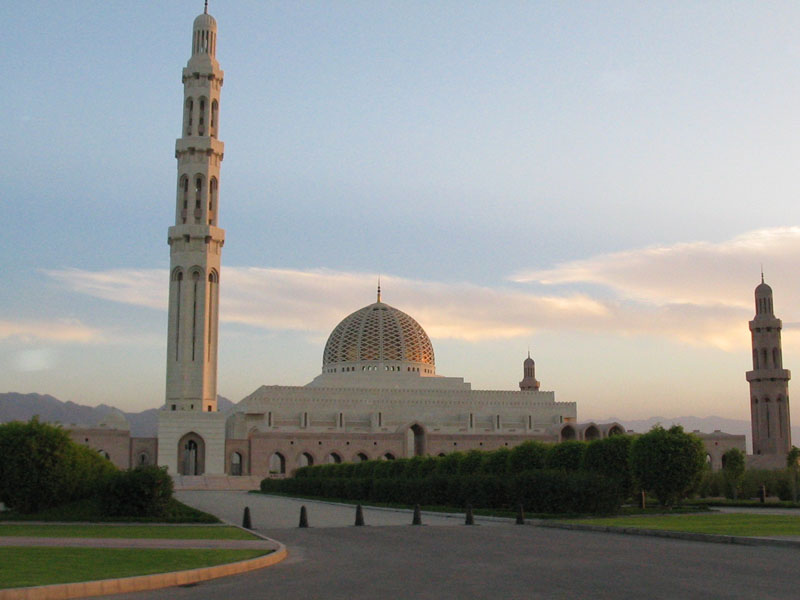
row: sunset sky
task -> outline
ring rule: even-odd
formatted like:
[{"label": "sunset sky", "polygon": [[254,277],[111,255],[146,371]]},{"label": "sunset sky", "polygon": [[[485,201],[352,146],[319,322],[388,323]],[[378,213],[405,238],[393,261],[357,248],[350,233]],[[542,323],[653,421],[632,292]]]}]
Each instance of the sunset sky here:
[{"label": "sunset sky", "polygon": [[[226,231],[221,281],[219,393],[236,402],[262,384],[304,385],[319,373],[326,336],[344,316],[373,301],[380,274],[384,301],[416,318],[433,340],[438,374],[463,377],[477,389],[516,389],[529,347],[544,389],[555,391],[557,400],[577,402],[579,420],[685,415],[750,418],[745,372],[750,366],[748,322],[762,265],[784,325],[784,365],[800,373],[800,10],[798,2],[449,2],[211,0],[209,11],[219,22],[217,57],[225,73],[220,112],[220,139],[226,143],[220,186],[220,224]],[[175,140],[181,133],[182,69],[189,57],[192,22],[203,1],[28,1],[2,5],[3,141],[0,145],[3,284],[0,288],[0,391],[37,392],[84,404],[108,403],[131,412],[161,405],[164,397],[168,250],[167,229],[174,218]]]}]

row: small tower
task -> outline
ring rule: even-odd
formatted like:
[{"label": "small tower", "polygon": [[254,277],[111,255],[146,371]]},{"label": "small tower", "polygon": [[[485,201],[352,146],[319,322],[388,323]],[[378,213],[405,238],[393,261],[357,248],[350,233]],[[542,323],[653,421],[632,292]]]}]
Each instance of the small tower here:
[{"label": "small tower", "polygon": [[788,385],[791,375],[789,370],[783,369],[782,360],[781,337],[782,321],[774,316],[772,289],[764,281],[762,272],[762,281],[755,289],[756,315],[749,323],[752,340],[752,350],[753,370],[746,373],[746,378],[750,385],[751,420],[753,449],[753,455],[772,455],[776,457],[775,466],[782,466],[786,455],[791,448],[790,418]]},{"label": "small tower", "polygon": [[523,379],[519,384],[520,390],[527,391],[538,391],[540,387],[540,382],[535,379],[535,363],[528,351],[528,355],[523,364]]},{"label": "small tower", "polygon": [[218,140],[220,93],[223,82],[223,73],[216,60],[217,23],[212,16],[205,12],[194,19],[191,56],[182,73],[182,82],[184,87],[182,135],[176,142],[175,154],[178,163],[175,225],[169,228],[170,270],[166,399],[166,410],[217,412],[217,377],[218,315],[221,249],[224,243],[224,230],[218,227],[220,166],[224,152],[224,144]]}]

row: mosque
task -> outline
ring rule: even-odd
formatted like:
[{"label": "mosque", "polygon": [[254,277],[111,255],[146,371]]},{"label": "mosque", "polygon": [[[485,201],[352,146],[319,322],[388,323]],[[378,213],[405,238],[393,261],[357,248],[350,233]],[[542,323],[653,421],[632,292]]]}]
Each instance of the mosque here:
[{"label": "mosque", "polygon": [[[474,449],[491,450],[528,441],[592,440],[626,432],[620,423],[578,423],[576,402],[556,402],[554,392],[541,390],[531,355],[524,359],[519,391],[475,390],[462,378],[437,375],[434,349],[426,332],[414,318],[383,301],[379,284],[375,301],[346,316],[332,331],[324,348],[321,373],[305,386],[262,385],[225,414],[217,409],[218,306],[224,230],[218,227],[220,170],[225,145],[218,139],[220,96],[224,75],[216,59],[217,24],[207,10],[193,21],[191,56],[181,75],[184,88],[182,131],[175,150],[178,166],[174,225],[169,228],[170,263],[166,387],[166,401],[159,413],[157,438],[132,438],[120,424],[71,431],[73,438],[105,452],[120,467],[155,463],[182,477],[204,476],[251,477],[281,476],[304,465],[443,454]],[[760,456],[784,455],[789,450],[788,373],[780,363],[780,322],[772,312],[772,290],[763,283],[756,289],[757,315],[753,323],[754,370],[746,374],[752,391],[754,448]],[[722,453],[730,447],[744,448],[744,435],[702,434],[712,466],[719,467]]]}]

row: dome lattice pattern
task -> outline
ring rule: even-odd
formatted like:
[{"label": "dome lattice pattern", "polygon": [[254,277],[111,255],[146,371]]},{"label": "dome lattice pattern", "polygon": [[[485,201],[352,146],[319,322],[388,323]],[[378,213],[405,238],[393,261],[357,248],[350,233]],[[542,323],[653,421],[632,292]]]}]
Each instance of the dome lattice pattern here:
[{"label": "dome lattice pattern", "polygon": [[339,363],[371,361],[395,361],[435,365],[433,348],[429,338],[421,326],[410,316],[382,302],[377,302],[354,312],[339,323],[328,338],[323,355],[323,366]]}]

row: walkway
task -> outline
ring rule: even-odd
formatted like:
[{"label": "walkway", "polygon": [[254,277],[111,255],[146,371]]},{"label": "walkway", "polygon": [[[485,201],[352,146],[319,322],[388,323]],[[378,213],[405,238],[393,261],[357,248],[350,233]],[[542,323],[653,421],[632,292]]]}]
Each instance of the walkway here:
[{"label": "walkway", "polygon": [[[250,508],[253,527],[259,530],[292,529],[298,526],[301,506],[306,506],[310,527],[320,528],[353,526],[355,519],[355,505],[339,505],[322,502],[234,491],[181,491],[174,493],[177,499],[203,511],[211,513],[226,521],[241,525],[245,506]],[[411,510],[392,509],[364,508],[363,512],[366,525],[377,526],[395,526],[410,525],[412,518]],[[464,515],[450,516],[433,513],[423,513],[423,523],[427,525],[448,526],[463,525]]]}]

